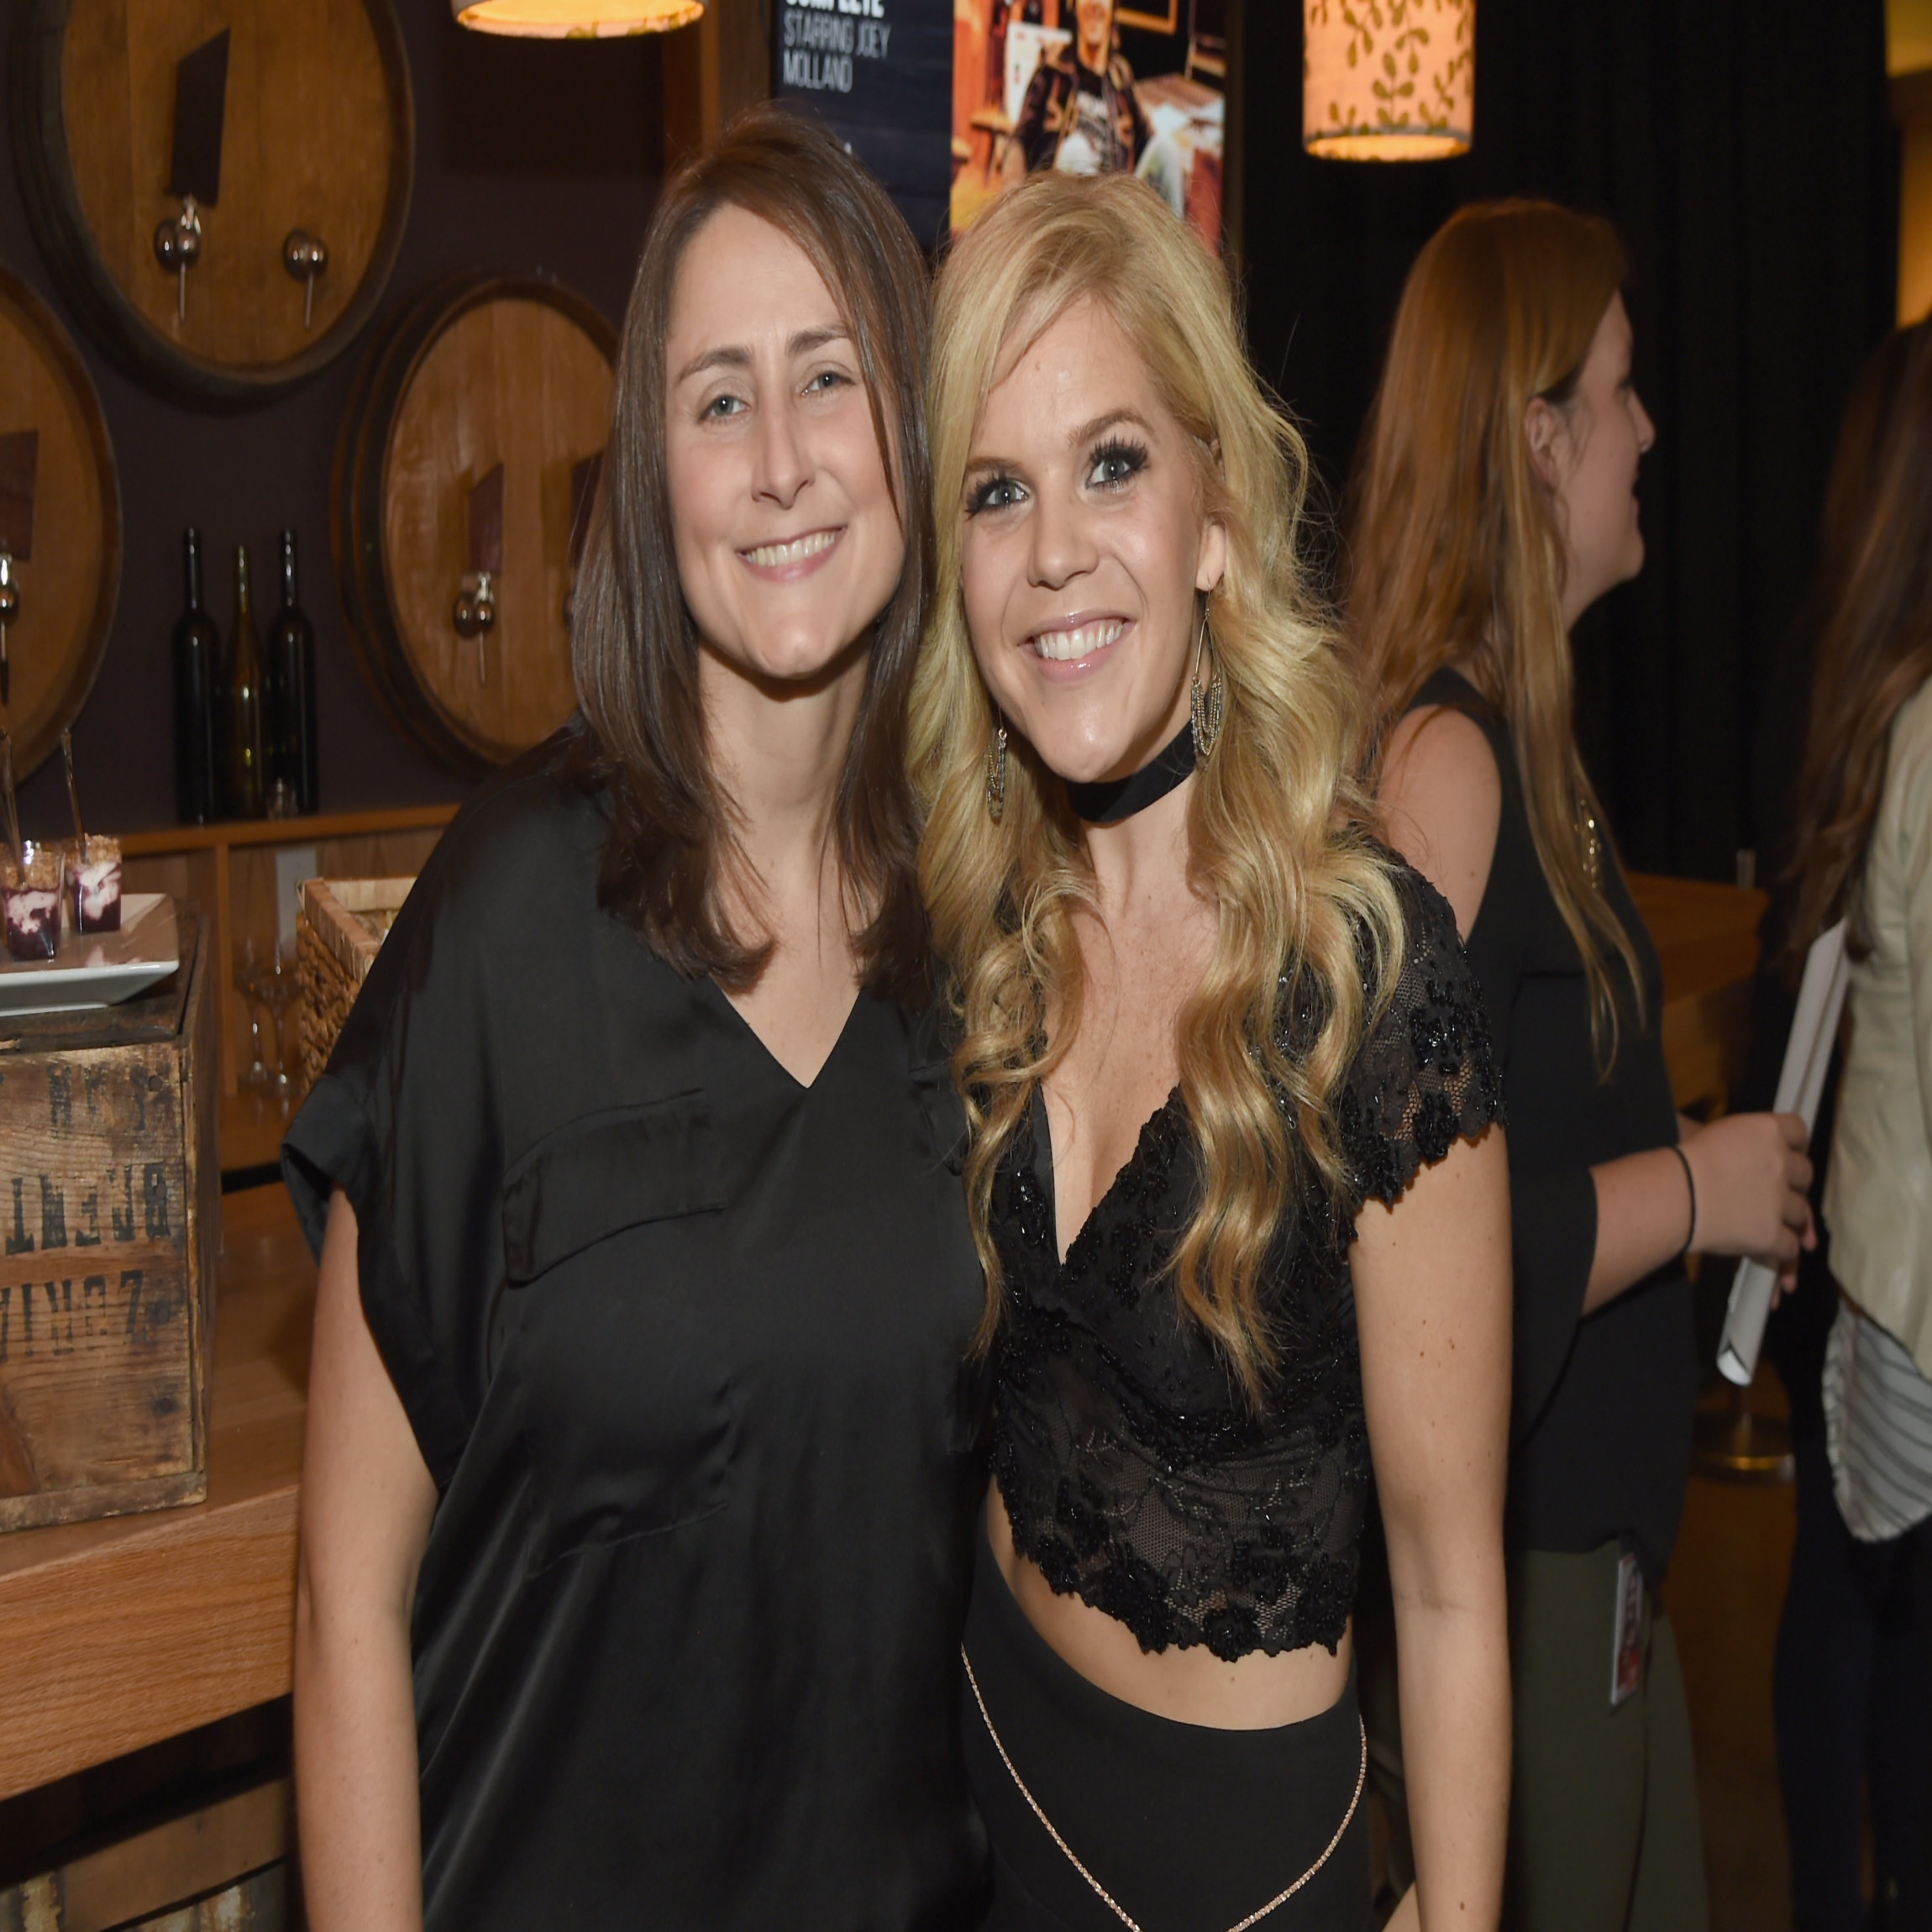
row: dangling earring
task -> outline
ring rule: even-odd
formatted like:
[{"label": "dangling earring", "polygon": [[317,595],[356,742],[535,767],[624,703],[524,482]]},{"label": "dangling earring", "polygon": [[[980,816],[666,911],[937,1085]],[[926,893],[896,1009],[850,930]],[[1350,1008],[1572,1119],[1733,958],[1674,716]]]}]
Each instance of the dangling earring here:
[{"label": "dangling earring", "polygon": [[1225,685],[1216,662],[1213,666],[1210,681],[1204,687],[1200,675],[1210,633],[1206,602],[1204,599],[1197,635],[1197,652],[1190,687],[1190,716],[1197,758],[1203,764],[1211,758],[1221,731],[1225,703]]},{"label": "dangling earring", "polygon": [[1004,810],[1006,770],[1007,733],[1003,720],[996,710],[996,729],[984,759],[985,800],[990,820],[995,826],[1001,822]]}]

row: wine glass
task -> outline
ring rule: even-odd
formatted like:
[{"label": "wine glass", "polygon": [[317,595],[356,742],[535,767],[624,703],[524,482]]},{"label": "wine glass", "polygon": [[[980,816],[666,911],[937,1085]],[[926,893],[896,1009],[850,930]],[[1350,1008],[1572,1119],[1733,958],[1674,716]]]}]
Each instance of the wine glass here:
[{"label": "wine glass", "polygon": [[258,1006],[262,1001],[263,963],[270,949],[255,936],[237,937],[234,943],[233,979],[236,990],[241,993],[247,1005],[251,1037],[251,1064],[240,1074],[238,1084],[245,1089],[267,1092],[276,1088],[279,1068],[279,1049],[277,1054],[278,1069],[271,1071],[263,1058],[263,1027]]},{"label": "wine glass", "polygon": [[291,943],[265,950],[255,980],[258,995],[270,1014],[274,1063],[270,1084],[285,1095],[293,1084],[288,1072],[286,1050],[286,1016],[299,994],[296,948]]}]

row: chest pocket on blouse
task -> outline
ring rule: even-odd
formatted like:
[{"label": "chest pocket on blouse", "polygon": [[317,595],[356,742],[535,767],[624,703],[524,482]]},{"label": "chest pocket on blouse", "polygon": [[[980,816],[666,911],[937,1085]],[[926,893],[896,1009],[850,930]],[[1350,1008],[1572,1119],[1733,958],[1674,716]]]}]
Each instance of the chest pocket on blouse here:
[{"label": "chest pocket on blouse", "polygon": [[528,1456],[531,1484],[530,1567],[536,1571],[575,1551],[686,1525],[727,1506],[738,1420],[721,1268],[725,1194],[721,1149],[704,1096],[692,1093],[573,1123],[547,1137],[507,1177],[502,1219],[511,1316],[505,1361]]}]

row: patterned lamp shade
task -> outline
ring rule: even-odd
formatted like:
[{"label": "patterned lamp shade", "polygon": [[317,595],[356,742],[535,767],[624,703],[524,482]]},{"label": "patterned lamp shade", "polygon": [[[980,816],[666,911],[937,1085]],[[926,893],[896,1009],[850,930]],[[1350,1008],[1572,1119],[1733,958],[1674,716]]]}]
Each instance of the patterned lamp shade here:
[{"label": "patterned lamp shade", "polygon": [[1310,154],[1332,159],[1401,160],[1439,159],[1466,153],[1473,143],[1475,0],[1305,0],[1304,145]]},{"label": "patterned lamp shade", "polygon": [[458,24],[477,30],[507,35],[553,39],[620,37],[676,29],[698,18],[704,11],[703,0],[452,0],[452,11]]}]

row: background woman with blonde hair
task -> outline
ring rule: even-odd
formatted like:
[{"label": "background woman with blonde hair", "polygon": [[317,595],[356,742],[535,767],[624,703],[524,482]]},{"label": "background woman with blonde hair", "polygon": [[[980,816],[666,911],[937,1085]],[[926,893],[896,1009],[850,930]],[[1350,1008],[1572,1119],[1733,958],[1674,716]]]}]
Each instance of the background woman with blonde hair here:
[{"label": "background woman with blonde hair", "polygon": [[1516,1741],[1505,1924],[1542,1928],[1702,1927],[1707,1917],[1689,1733],[1674,1644],[1656,1597],[1674,1544],[1688,1475],[1696,1368],[1687,1253],[1753,1254],[1789,1273],[1809,1231],[1804,1132],[1796,1116],[1739,1115],[1701,1129],[1676,1115],[1656,1030],[1660,972],[1574,744],[1569,631],[1585,608],[1642,565],[1635,481],[1655,432],[1632,386],[1623,249],[1608,223],[1541,202],[1467,207],[1429,242],[1410,273],[1349,495],[1347,627],[1362,664],[1383,755],[1380,793],[1392,841],[1446,894],[1467,943],[1502,1069],[1509,1121],[1515,1293],[1515,1387],[1508,1530]]},{"label": "background woman with blonde hair", "polygon": [[1304,453],[1246,364],[1223,270],[1142,186],[1043,176],[1004,199],[964,237],[940,276],[929,400],[939,561],[937,610],[914,690],[913,766],[930,807],[921,874],[963,1034],[953,1063],[969,1105],[966,1198],[990,1291],[984,1328],[995,1369],[993,1480],[968,1628],[964,1732],[969,1774],[994,1848],[997,1927],[1361,1927],[1368,1912],[1363,1739],[1353,1699],[1350,1619],[1373,1452],[1405,1645],[1420,1878],[1407,1922],[1476,1928],[1494,1923],[1508,1774],[1500,1522],[1509,1368],[1504,1169],[1487,1039],[1447,907],[1365,832],[1365,803],[1349,778],[1355,702],[1296,554]]}]

